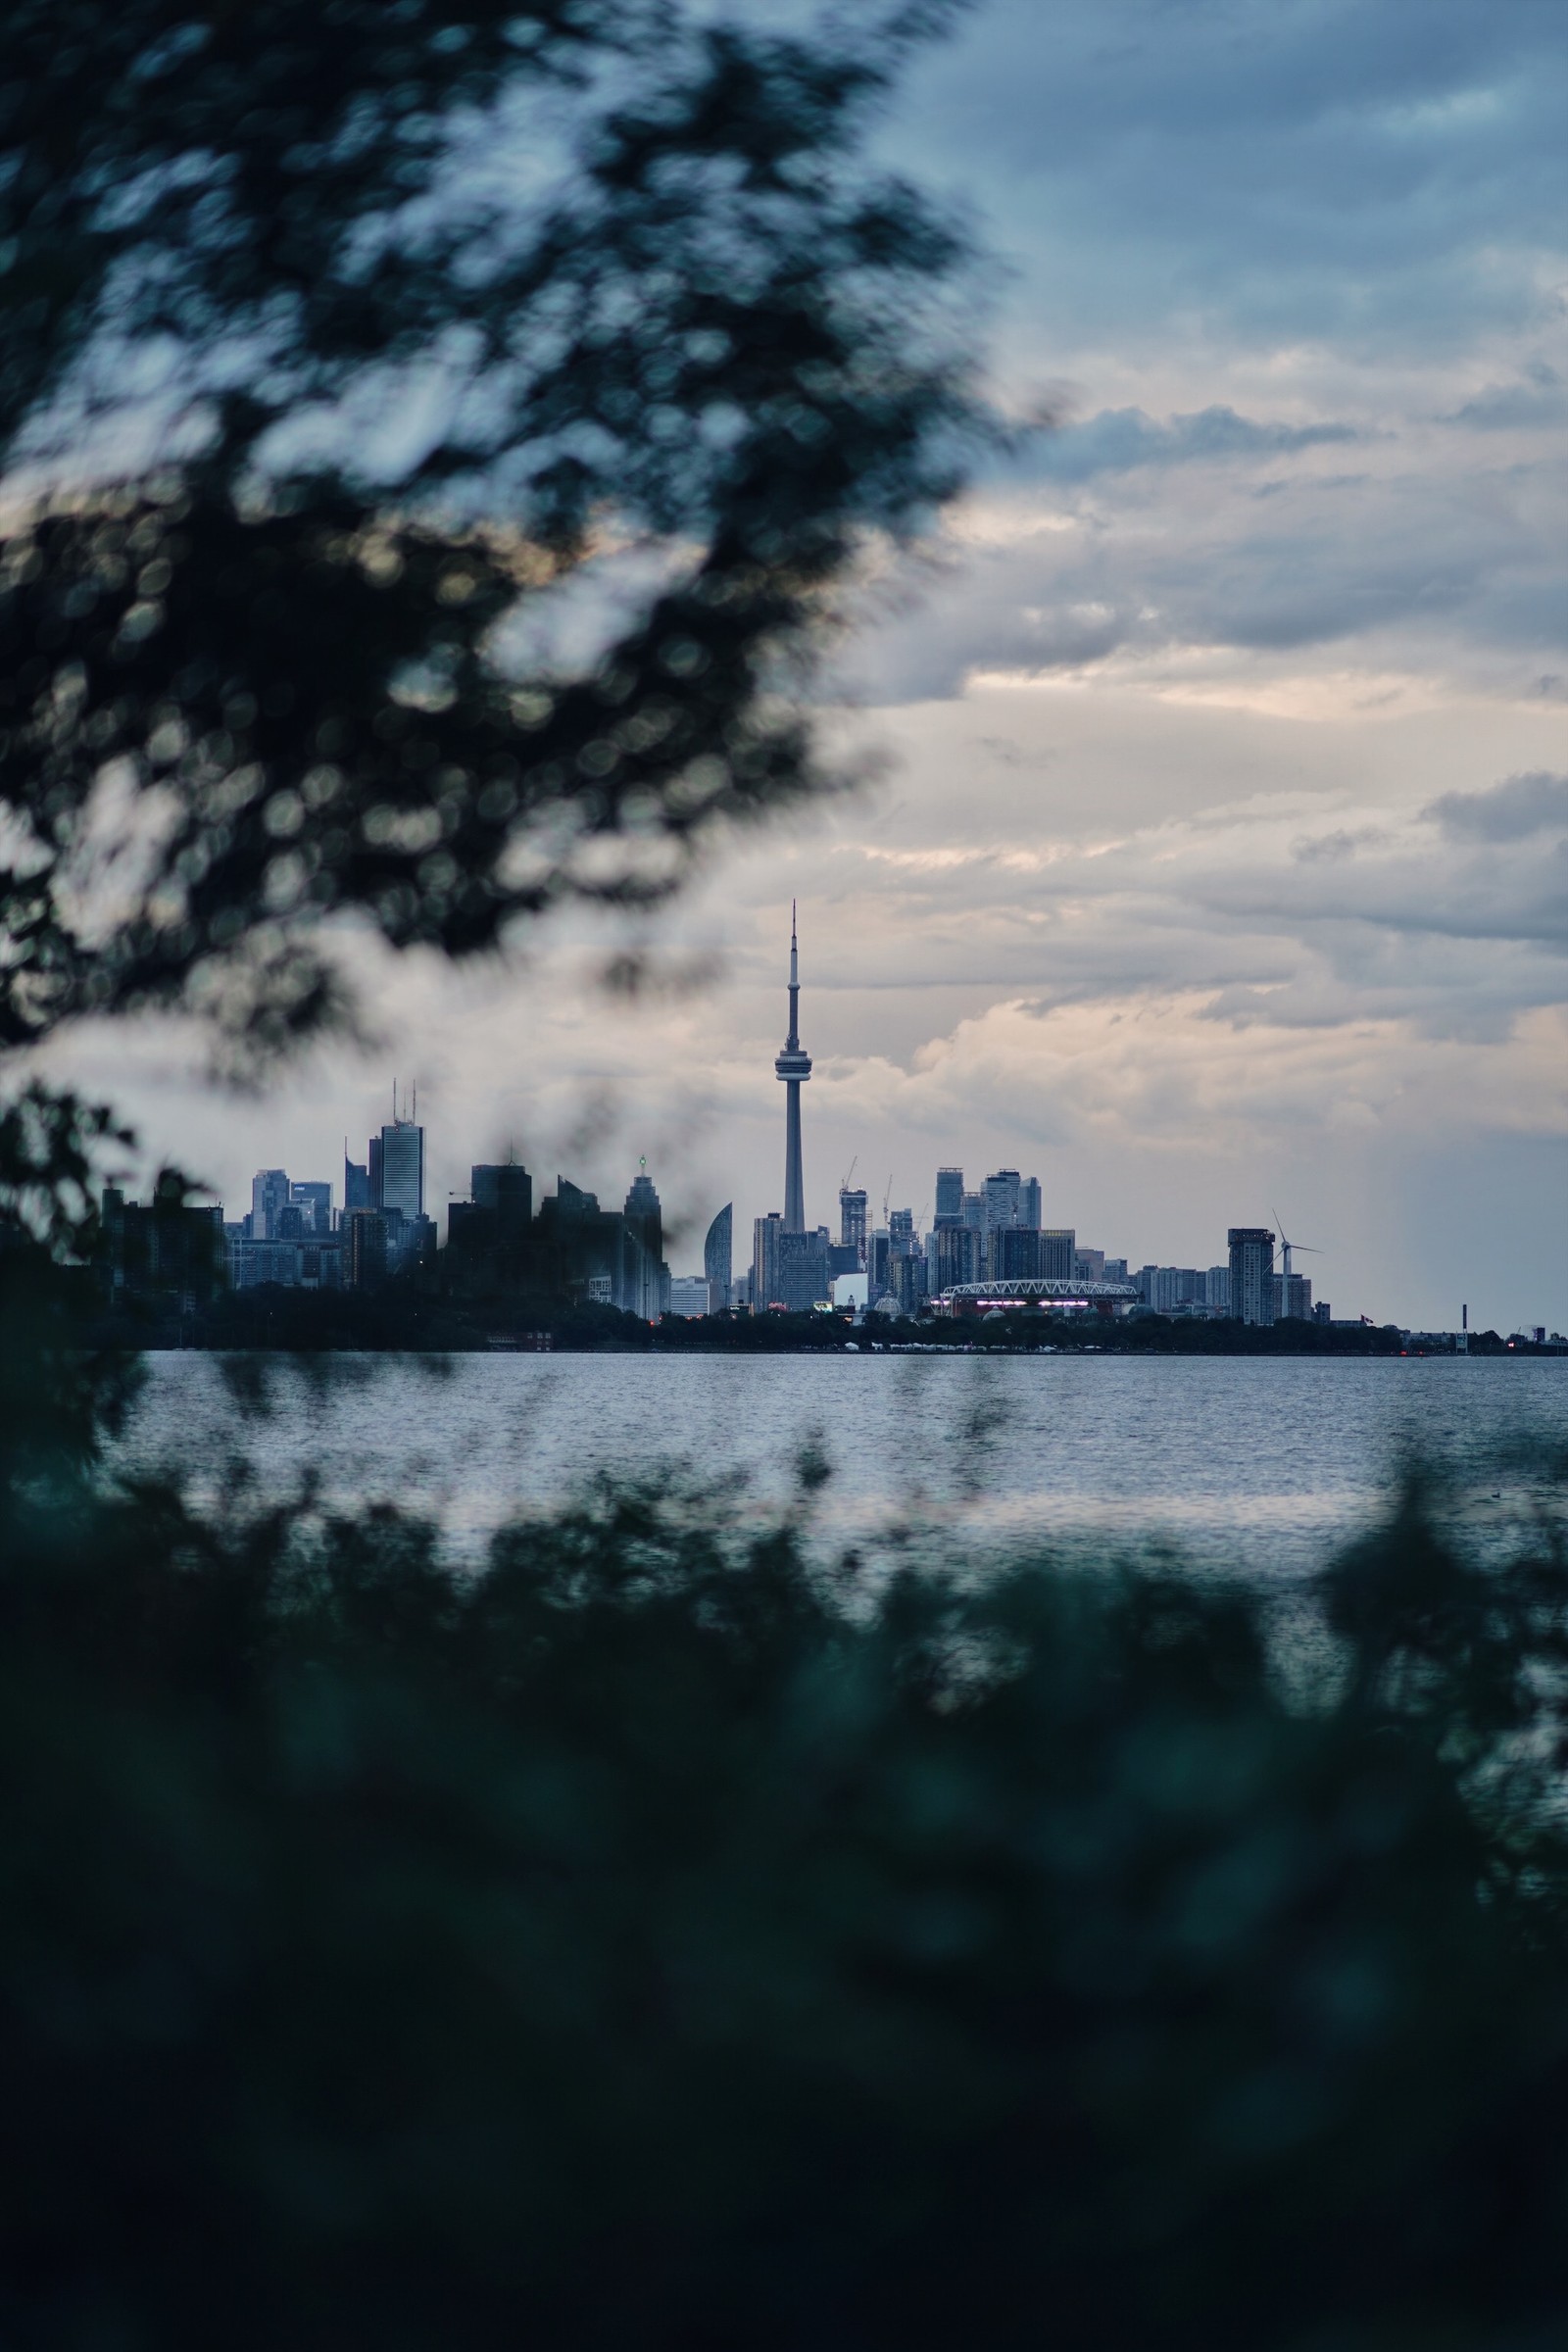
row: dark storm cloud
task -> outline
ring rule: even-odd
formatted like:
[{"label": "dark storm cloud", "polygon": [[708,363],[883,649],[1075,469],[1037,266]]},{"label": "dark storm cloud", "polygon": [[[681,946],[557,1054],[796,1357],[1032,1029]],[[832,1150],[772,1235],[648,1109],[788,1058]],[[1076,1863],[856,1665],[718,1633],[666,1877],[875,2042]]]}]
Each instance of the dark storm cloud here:
[{"label": "dark storm cloud", "polygon": [[1440,797],[1422,812],[1451,837],[1491,843],[1517,842],[1549,830],[1568,830],[1568,776],[1538,771],[1516,775],[1489,790],[1470,793],[1453,792]]}]

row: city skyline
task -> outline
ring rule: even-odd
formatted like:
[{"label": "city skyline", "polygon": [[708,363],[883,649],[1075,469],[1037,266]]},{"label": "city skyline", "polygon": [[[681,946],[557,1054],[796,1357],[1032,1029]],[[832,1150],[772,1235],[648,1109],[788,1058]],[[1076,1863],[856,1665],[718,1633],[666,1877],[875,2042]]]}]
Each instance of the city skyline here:
[{"label": "city skyline", "polygon": [[[626,932],[587,913],[542,927],[519,971],[359,957],[375,1059],[333,1052],[256,1102],[206,1099],[190,1039],[139,1023],[63,1043],[50,1070],[134,1117],[152,1158],[175,1154],[234,1197],[274,1158],[327,1173],[333,1136],[378,1124],[388,1064],[420,1074],[437,1201],[512,1140],[529,1165],[615,1190],[646,1152],[688,1265],[711,1205],[733,1198],[739,1231],[779,1200],[777,965],[791,897],[808,911],[811,1050],[805,1218],[826,1223],[851,1156],[916,1209],[943,1158],[1038,1169],[1049,1216],[1163,1263],[1203,1263],[1227,1225],[1272,1217],[1329,1252],[1329,1296],[1446,1325],[1466,1301],[1491,1326],[1568,1321],[1568,1043],[1561,952],[1568,780],[1563,712],[1562,447],[1568,389],[1562,326],[1560,72],[1539,9],[1369,6],[1258,13],[1242,42],[1218,19],[1117,0],[1097,11],[995,0],[923,63],[882,130],[888,151],[973,207],[995,254],[990,382],[1007,414],[1054,424],[992,465],[944,521],[923,574],[874,584],[821,705],[826,750],[876,780],[735,839],[667,912]],[[652,986],[597,996],[584,979],[629,947],[652,952]]]},{"label": "city skyline", "polygon": [[[1071,1283],[1090,1296],[1139,1297],[1157,1313],[1238,1312],[1247,1322],[1314,1314],[1312,1278],[1292,1270],[1293,1250],[1324,1258],[1323,1246],[1289,1237],[1276,1214],[1269,1227],[1227,1227],[1227,1258],[1204,1269],[1108,1250],[1073,1227],[1049,1227],[1040,1178],[1004,1167],[968,1183],[966,1167],[948,1160],[934,1169],[931,1196],[919,1211],[895,1201],[891,1178],[878,1214],[865,1190],[851,1190],[855,1161],[836,1190],[837,1220],[806,1222],[802,1203],[803,1132],[798,1090],[812,1066],[800,1045],[798,906],[791,902],[788,1036],[773,1074],[789,1084],[784,1155],[784,1208],[758,1214],[749,1302],[803,1304],[833,1294],[833,1275],[866,1268],[870,1287],[859,1301],[902,1293],[894,1268],[906,1250],[920,1270],[905,1305],[967,1284]],[[510,1145],[504,1163],[469,1163],[470,1189],[449,1193],[446,1233],[441,1231],[441,1202],[425,1198],[426,1130],[417,1117],[417,1088],[392,1080],[390,1119],[368,1141],[366,1163],[354,1162],[345,1138],[340,1201],[331,1179],[302,1178],[281,1167],[259,1167],[250,1181],[251,1211],[231,1218],[226,1200],[214,1208],[230,1238],[230,1281],[294,1280],[258,1256],[247,1275],[239,1275],[235,1246],[311,1243],[343,1225],[345,1278],[359,1284],[361,1246],[370,1229],[353,1223],[358,1210],[390,1212],[385,1234],[377,1217],[375,1276],[446,1246],[458,1236],[457,1211],[493,1216],[502,1181],[516,1193],[525,1228],[546,1191]],[[681,1312],[713,1311],[726,1300],[714,1287],[714,1249],[730,1263],[734,1203],[712,1210],[704,1235],[700,1270],[660,1263],[666,1234],[673,1245],[682,1229],[665,1225],[660,1197],[642,1154],[625,1202],[625,1222],[659,1238],[634,1247],[634,1310],[656,1321],[675,1283]],[[1465,1299],[1457,1322],[1428,1321],[1361,1303],[1335,1319],[1431,1329],[1487,1328]],[[943,1227],[995,1235],[1016,1229],[1031,1250],[981,1241],[976,1253],[946,1249]],[[596,1193],[558,1171],[556,1212],[566,1196],[593,1203]],[[860,1244],[859,1259],[843,1254],[852,1227]],[[1320,1285],[1319,1321],[1334,1311]],[[1513,1328],[1544,1329],[1525,1316]],[[784,1264],[797,1243],[798,1267]],[[663,1287],[648,1289],[656,1267]]]},{"label": "city skyline", "polygon": [[[675,1183],[664,1177],[665,1227],[671,1271],[678,1278],[700,1271],[705,1229],[719,1206],[718,1194],[735,1198],[737,1234],[750,1235],[754,1216],[777,1214],[787,1194],[791,1160],[805,1158],[803,1135],[797,1111],[792,1135],[787,1112],[783,1151],[783,1182],[756,1189],[755,1206],[743,1204],[745,1187],[720,1172],[713,1199],[694,1193],[675,1153]],[[1462,1308],[1468,1306],[1472,1328],[1532,1329],[1551,1312],[1527,1297],[1520,1310],[1504,1316],[1487,1312],[1485,1284],[1473,1284],[1439,1313],[1413,1313],[1388,1284],[1360,1298],[1331,1271],[1336,1251],[1315,1233],[1311,1242],[1296,1242],[1296,1233],[1310,1230],[1294,1214],[1286,1222],[1292,1230],[1292,1246],[1310,1249],[1315,1255],[1319,1293],[1330,1297],[1338,1314],[1342,1301],[1351,1318],[1362,1313],[1419,1328],[1458,1328]],[[1182,1229],[1190,1239],[1186,1250],[1147,1249],[1118,1230],[1100,1231],[1111,1220],[1091,1210],[1087,1224],[1077,1203],[1048,1184],[1039,1211],[1043,1225],[1064,1222],[1076,1233],[1080,1247],[1124,1255],[1130,1267],[1157,1267],[1172,1274],[1188,1264],[1200,1268],[1223,1253],[1223,1236],[1243,1214],[1222,1202],[1212,1226],[1189,1217]],[[906,1179],[901,1170],[891,1170],[887,1189],[893,1215],[912,1216],[921,1237],[931,1230],[938,1180],[955,1152],[963,1151],[965,1167],[977,1185],[991,1170],[981,1168],[981,1160],[994,1157],[1000,1166],[1020,1153],[1020,1145],[976,1155],[959,1137],[934,1140],[930,1165]],[[440,1122],[433,1129],[420,1125],[420,1193],[442,1246],[446,1243],[445,1214],[448,1205],[469,1198],[464,1178],[474,1163],[466,1144]],[[612,1200],[628,1180],[616,1149],[591,1137],[568,1137],[565,1155],[578,1161],[572,1181]],[[821,1172],[834,1153],[821,1148],[813,1131],[812,1142],[817,1148],[815,1184],[805,1185],[802,1231],[809,1233],[824,1227],[838,1237],[839,1184]],[[811,1058],[799,1052],[799,979],[798,900],[790,904],[789,1032],[784,1053],[765,1056],[775,1079],[785,1076],[783,1062],[793,1054],[809,1075]],[[447,1094],[438,1077],[433,1088],[429,1080],[378,1080],[372,1089],[384,1111],[390,1082],[392,1120],[381,1128],[415,1125],[411,1104],[416,1106],[420,1083],[439,1102]],[[512,1157],[530,1168],[540,1194],[553,1177],[565,1178],[571,1173],[565,1164],[553,1168],[517,1140],[519,1122],[513,1123],[504,1145],[486,1155],[502,1161]],[[204,1186],[204,1196],[220,1200],[229,1220],[242,1209],[265,1166],[232,1186]],[[780,1158],[776,1095],[768,1102],[765,1074],[756,1072],[755,1091],[764,1123],[772,1128],[772,1159],[777,1170]],[[323,1181],[309,1149],[289,1169],[296,1193],[313,1180]],[[344,1158],[327,1171],[335,1210],[350,1204],[342,1178],[355,1173]],[[424,1195],[423,1155],[428,1134],[431,1144],[430,1162],[435,1175]],[[1153,1203],[1148,1229],[1169,1232],[1170,1224]],[[189,1152],[171,1154],[189,1174],[198,1166]],[[1271,1207],[1254,1218],[1258,1224],[1276,1222]],[[873,1200],[869,1221],[880,1227],[882,1214]],[[834,1130],[844,1131],[847,1118],[838,1110]],[[368,1099],[363,1084],[351,1096],[357,1102]],[[493,1118],[477,1132],[499,1133]],[[441,1174],[455,1174],[459,1180],[441,1187]],[[378,1140],[372,1135],[370,1150],[373,1160]],[[527,1117],[521,1119],[520,1133],[528,1133]],[[267,1120],[269,1132],[275,1131],[275,1120]],[[798,1081],[789,1094],[798,1098]],[[645,1167],[649,1154],[638,1155]]]}]

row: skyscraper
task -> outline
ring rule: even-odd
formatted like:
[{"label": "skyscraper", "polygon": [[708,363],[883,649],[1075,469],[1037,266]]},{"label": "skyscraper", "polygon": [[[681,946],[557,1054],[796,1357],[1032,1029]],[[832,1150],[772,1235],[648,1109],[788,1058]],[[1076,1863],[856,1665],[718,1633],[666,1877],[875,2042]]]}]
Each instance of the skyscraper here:
[{"label": "skyscraper", "polygon": [[662,1206],[660,1197],[643,1164],[629,1191],[623,1206],[626,1241],[626,1297],[622,1302],[643,1321],[658,1322],[667,1303],[668,1271],[662,1259]]},{"label": "skyscraper", "polygon": [[1230,1316],[1247,1324],[1272,1326],[1275,1320],[1273,1270],[1274,1234],[1269,1229],[1236,1228],[1228,1229]]},{"label": "skyscraper", "polygon": [[1037,1279],[1042,1273],[1044,1239],[1039,1230],[1017,1226],[1002,1226],[987,1237],[987,1276],[994,1281]]},{"label": "skyscraper", "polygon": [[331,1230],[331,1187],[329,1182],[312,1180],[290,1182],[290,1203],[307,1211],[306,1230],[314,1234],[329,1234]]},{"label": "skyscraper", "polygon": [[369,1207],[357,1206],[345,1210],[343,1220],[343,1279],[346,1287],[357,1289],[374,1288],[386,1278],[389,1256],[387,1223],[380,1211]]},{"label": "skyscraper", "polygon": [[935,1191],[935,1223],[938,1230],[962,1223],[964,1190],[962,1168],[944,1166],[937,1169]]},{"label": "skyscraper", "polygon": [[1022,1178],[1017,1170],[1004,1169],[986,1177],[984,1184],[987,1228],[991,1231],[1015,1226],[1019,1223],[1019,1197]]},{"label": "skyscraper", "polygon": [[798,1014],[799,983],[795,905],[792,901],[792,928],[789,989],[789,1030],[784,1048],[775,1060],[775,1076],[787,1085],[786,1165],[783,1232],[800,1235],[807,1230],[805,1221],[800,1089],[811,1074],[811,1060],[800,1045]]},{"label": "skyscraper", "polygon": [[381,1129],[378,1155],[372,1144],[372,1179],[375,1161],[379,1162],[379,1191],[376,1204],[385,1209],[398,1209],[410,1221],[424,1214],[424,1130],[411,1118],[398,1118]]},{"label": "skyscraper", "polygon": [[252,1187],[251,1238],[259,1241],[274,1239],[279,1217],[290,1201],[290,1184],[285,1170],[275,1168],[256,1171]]},{"label": "skyscraper", "polygon": [[532,1179],[526,1168],[515,1162],[473,1164],[470,1169],[470,1195],[472,1204],[484,1217],[489,1238],[498,1245],[526,1239],[532,1218]]},{"label": "skyscraper", "polygon": [[754,1221],[754,1250],[752,1284],[754,1312],[760,1314],[772,1307],[784,1305],[781,1255],[782,1219],[776,1211]]},{"label": "skyscraper", "polygon": [[857,1267],[865,1263],[868,1199],[865,1191],[841,1188],[839,1196],[841,1223],[840,1247],[855,1250]]},{"label": "skyscraper", "polygon": [[733,1280],[733,1203],[728,1203],[715,1215],[707,1233],[704,1248],[704,1272],[709,1288],[709,1313],[722,1312],[729,1306]]},{"label": "skyscraper", "polygon": [[956,1284],[966,1284],[983,1278],[984,1235],[966,1225],[950,1223],[935,1227],[930,1244],[930,1286],[933,1293],[947,1292]]}]

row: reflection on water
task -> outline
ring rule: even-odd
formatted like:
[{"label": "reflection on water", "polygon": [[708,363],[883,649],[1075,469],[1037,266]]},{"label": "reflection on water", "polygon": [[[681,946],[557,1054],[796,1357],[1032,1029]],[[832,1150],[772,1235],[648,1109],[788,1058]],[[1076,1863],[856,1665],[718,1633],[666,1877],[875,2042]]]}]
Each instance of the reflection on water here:
[{"label": "reflection on water", "polygon": [[905,1529],[915,1543],[940,1547],[945,1530],[961,1527],[966,1543],[1103,1531],[1128,1544],[1167,1535],[1196,1557],[1296,1574],[1315,1566],[1338,1536],[1366,1522],[1401,1460],[1418,1452],[1456,1478],[1473,1527],[1518,1511],[1527,1471],[1503,1466],[1530,1436],[1561,1435],[1568,1364],[1549,1359],[1278,1360],[887,1356],[339,1356],[302,1361],[179,1353],[149,1357],[147,1387],[120,1455],[210,1490],[237,1449],[267,1494],[288,1491],[314,1471],[328,1501],[344,1509],[386,1498],[439,1517],[456,1556],[472,1557],[505,1517],[557,1507],[599,1476],[664,1480],[676,1466],[742,1515],[774,1509],[793,1492],[801,1449],[814,1442],[832,1471],[814,1509],[835,1542]]}]

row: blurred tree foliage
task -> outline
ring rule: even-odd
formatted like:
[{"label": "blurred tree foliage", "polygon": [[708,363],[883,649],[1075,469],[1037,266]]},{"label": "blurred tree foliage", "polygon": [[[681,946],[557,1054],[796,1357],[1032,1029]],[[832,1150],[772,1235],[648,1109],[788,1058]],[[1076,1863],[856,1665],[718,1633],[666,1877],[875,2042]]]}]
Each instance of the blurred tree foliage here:
[{"label": "blurred tree foliage", "polygon": [[0,1982],[6,2156],[0,2333],[16,2346],[701,2346],[1035,2345],[1316,2352],[1318,2347],[1546,2347],[1568,2310],[1568,1879],[1559,1806],[1566,1605],[1560,1545],[1547,1535],[1487,1573],[1464,1564],[1415,1503],[1328,1577],[1320,1668],[1288,1701],[1271,1667],[1256,1600],[1169,1579],[1027,1561],[996,1583],[903,1575],[872,1611],[852,1573],[814,1569],[789,1525],[740,1540],[692,1509],[629,1496],[499,1541],[487,1575],[443,1575],[425,1530],[388,1515],[352,1527],[309,1508],[214,1521],[155,1492],[105,1499],[83,1486],[11,1494],[0,1544]]},{"label": "blurred tree foliage", "polygon": [[265,1060],[347,1010],[323,926],[352,909],[393,944],[471,954],[567,895],[640,904],[671,887],[701,837],[824,783],[795,700],[859,549],[909,528],[951,489],[981,416],[950,298],[965,248],[912,190],[860,163],[867,111],[947,6],[873,7],[826,18],[808,38],[727,26],[678,0],[0,0],[0,802],[10,817],[0,906],[0,1044],[27,1045],[74,1016],[165,1004],[207,1015],[236,1056]]}]

